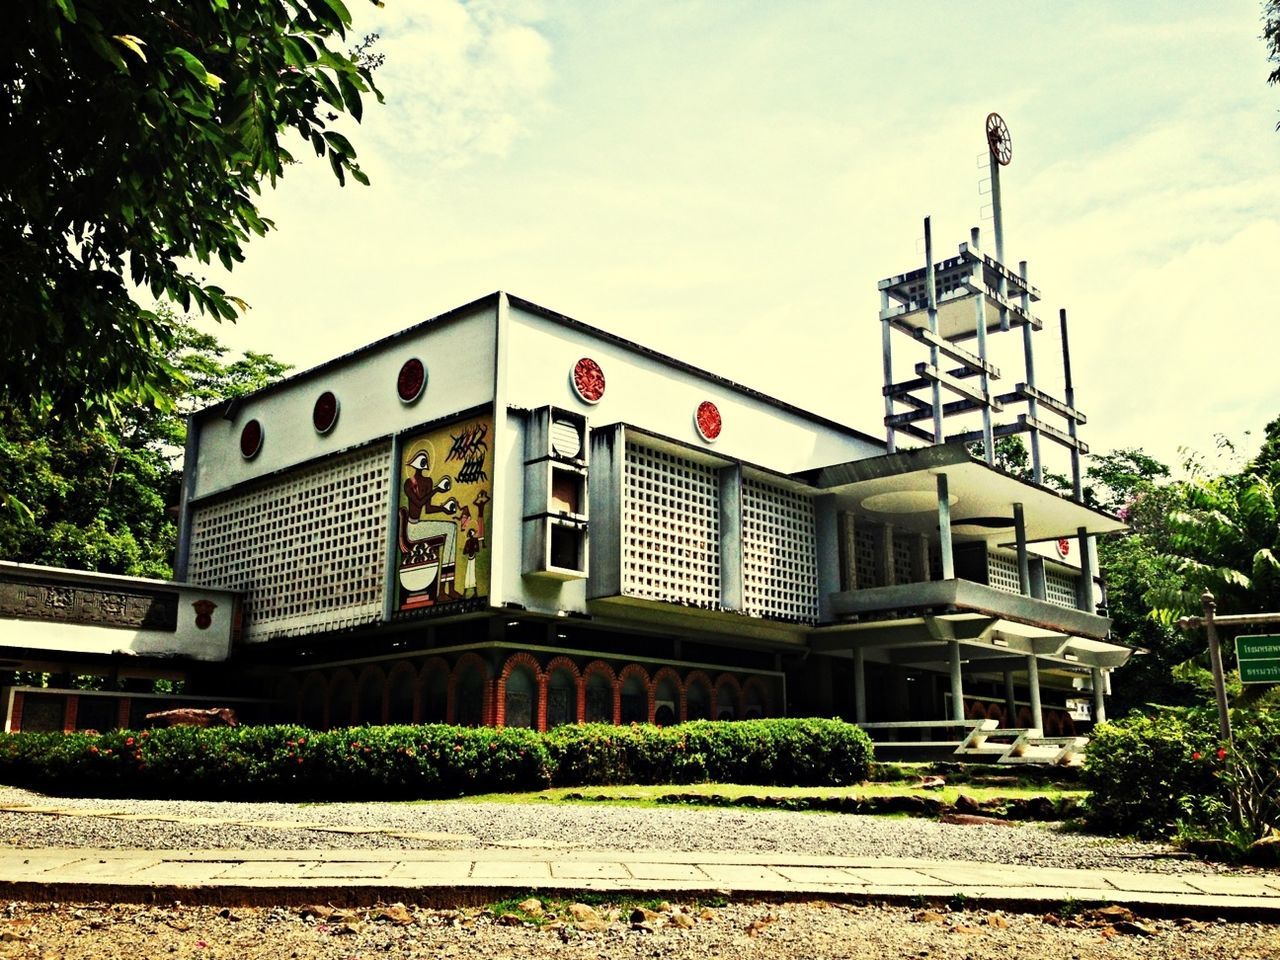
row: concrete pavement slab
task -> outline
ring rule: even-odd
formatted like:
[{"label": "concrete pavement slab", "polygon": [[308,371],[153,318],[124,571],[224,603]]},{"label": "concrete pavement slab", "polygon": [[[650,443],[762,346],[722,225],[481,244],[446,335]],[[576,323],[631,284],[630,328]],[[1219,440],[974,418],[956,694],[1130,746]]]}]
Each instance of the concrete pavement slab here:
[{"label": "concrete pavement slab", "polygon": [[694,864],[672,863],[660,863],[644,861],[636,861],[628,859],[624,861],[626,868],[636,881],[657,882],[695,882],[706,883],[710,878]]},{"label": "concrete pavement slab", "polygon": [[532,882],[551,880],[550,862],[543,860],[530,861],[512,860],[475,861],[470,875],[476,879],[487,879],[507,881]]}]

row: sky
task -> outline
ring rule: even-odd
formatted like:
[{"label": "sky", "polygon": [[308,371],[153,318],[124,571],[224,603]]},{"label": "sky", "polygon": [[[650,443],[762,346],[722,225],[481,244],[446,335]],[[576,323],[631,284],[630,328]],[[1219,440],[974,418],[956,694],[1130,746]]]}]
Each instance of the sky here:
[{"label": "sky", "polygon": [[[1192,448],[1213,461],[1218,433],[1251,453],[1266,422],[1280,414],[1280,303],[1275,272],[1280,233],[1280,88],[1268,86],[1258,0],[1146,3],[706,2],[530,0],[461,3],[454,0],[350,0],[356,35],[376,31],[387,63],[375,76],[387,99],[348,130],[373,185],[339,188],[323,161],[299,163],[260,204],[278,229],[252,242],[232,275],[201,271],[253,305],[240,323],[216,331],[231,348],[267,351],[303,369],[500,288],[878,436],[883,434],[878,280],[923,265],[922,217],[930,215],[939,259],[980,226],[993,248],[983,120],[997,110],[1011,129],[1014,159],[1001,175],[1007,261],[1025,260],[1043,298],[1034,311],[1046,324],[1035,337],[1038,384],[1061,397],[1059,308],[1067,309],[1077,404],[1090,417],[1080,434],[1096,452],[1134,446],[1174,465]],[[1007,389],[1022,378],[1020,336],[1009,333],[991,343]],[[900,379],[920,355],[899,335]]]}]

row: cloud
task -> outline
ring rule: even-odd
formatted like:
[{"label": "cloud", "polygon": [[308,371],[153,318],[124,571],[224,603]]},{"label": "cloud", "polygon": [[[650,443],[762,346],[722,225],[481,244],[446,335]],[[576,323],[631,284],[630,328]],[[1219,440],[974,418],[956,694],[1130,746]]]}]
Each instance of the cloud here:
[{"label": "cloud", "polygon": [[515,143],[548,108],[547,98],[554,77],[551,45],[537,27],[538,9],[530,3],[502,9],[486,3],[462,3],[457,0],[437,0],[421,4],[391,4],[357,29],[380,32],[379,50],[387,60],[375,77],[387,100],[386,109],[376,111],[368,128],[377,148],[411,169],[455,169],[479,157],[504,157]]}]

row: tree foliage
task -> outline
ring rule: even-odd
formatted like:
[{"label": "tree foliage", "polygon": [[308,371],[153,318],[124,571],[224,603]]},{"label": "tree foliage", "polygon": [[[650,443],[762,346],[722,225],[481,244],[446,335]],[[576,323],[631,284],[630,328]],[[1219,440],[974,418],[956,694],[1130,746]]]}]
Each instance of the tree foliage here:
[{"label": "tree foliage", "polygon": [[[1263,7],[1263,39],[1267,47],[1269,61],[1276,65],[1268,77],[1268,83],[1280,85],[1280,0],[1265,0]],[[1280,122],[1276,127],[1280,131]]]},{"label": "tree foliage", "polygon": [[0,399],[10,407],[84,419],[118,403],[165,403],[175,375],[167,360],[181,335],[156,310],[137,303],[130,287],[221,319],[234,319],[246,304],[197,275],[198,265],[218,262],[229,269],[242,260],[245,242],[271,228],[255,204],[263,183],[274,184],[294,158],[284,139],[292,132],[328,161],[340,183],[348,176],[367,184],[350,141],[332,125],[346,116],[361,120],[364,93],[374,92],[369,50],[336,50],[352,20],[341,0],[14,0],[0,36]]},{"label": "tree foliage", "polygon": [[185,414],[225,398],[248,394],[277,378],[289,368],[269,355],[252,353],[228,362],[225,348],[213,338],[174,318],[162,307],[159,313],[174,332],[172,345],[163,359],[185,386],[175,405],[162,411],[144,402],[120,409],[114,419],[87,428],[61,423],[38,425],[20,407],[0,406],[0,487],[8,502],[0,508],[0,557],[10,560],[141,576],[169,578],[176,539],[176,508],[180,487],[180,458],[185,440]]},{"label": "tree foliage", "polygon": [[1106,581],[1115,637],[1150,652],[1125,666],[1116,686],[1122,707],[1150,702],[1191,704],[1210,692],[1202,662],[1205,642],[1200,632],[1182,632],[1175,624],[1180,615],[1199,615],[1203,591],[1213,591],[1221,614],[1280,612],[1280,419],[1271,423],[1258,457],[1219,476],[1198,468],[1196,458],[1189,458],[1190,476],[1173,482],[1168,467],[1138,450],[1122,450],[1096,458],[1088,473],[1096,504],[1119,514],[1130,523],[1130,533],[1100,542],[1100,564]]}]

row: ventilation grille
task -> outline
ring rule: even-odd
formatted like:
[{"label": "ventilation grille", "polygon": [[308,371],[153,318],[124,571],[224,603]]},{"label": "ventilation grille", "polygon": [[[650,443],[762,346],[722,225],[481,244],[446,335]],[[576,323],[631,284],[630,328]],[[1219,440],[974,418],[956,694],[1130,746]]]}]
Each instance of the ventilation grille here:
[{"label": "ventilation grille", "polygon": [[789,490],[744,477],[743,490],[743,596],[745,611],[754,616],[792,621],[815,622],[818,614],[818,597],[814,509],[810,499]]},{"label": "ventilation grille", "polygon": [[1016,559],[1006,555],[988,551],[988,582],[990,587],[1007,593],[1022,594],[1018,566]]},{"label": "ventilation grille", "polygon": [[715,469],[662,451],[628,443],[625,456],[626,466],[623,502],[623,593],[629,596],[707,608],[720,607],[718,479]]},{"label": "ventilation grille", "polygon": [[1075,608],[1077,603],[1075,577],[1069,574],[1050,572],[1046,570],[1046,598],[1048,602],[1067,608]]},{"label": "ventilation grille", "polygon": [[248,640],[262,640],[352,626],[378,620],[382,614],[391,463],[390,446],[382,445],[283,476],[273,484],[206,506],[197,506],[193,515],[189,578],[195,583],[245,592],[244,627]]},{"label": "ventilation grille", "polygon": [[895,584],[906,584],[915,582],[913,558],[914,546],[913,539],[907,536],[901,536],[895,535],[893,541],[893,555]]},{"label": "ventilation grille", "polygon": [[863,523],[859,523],[855,528],[856,589],[869,589],[879,585],[877,574],[877,535]]}]

